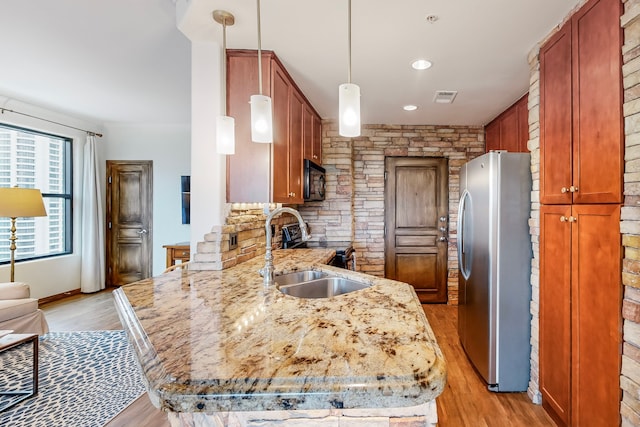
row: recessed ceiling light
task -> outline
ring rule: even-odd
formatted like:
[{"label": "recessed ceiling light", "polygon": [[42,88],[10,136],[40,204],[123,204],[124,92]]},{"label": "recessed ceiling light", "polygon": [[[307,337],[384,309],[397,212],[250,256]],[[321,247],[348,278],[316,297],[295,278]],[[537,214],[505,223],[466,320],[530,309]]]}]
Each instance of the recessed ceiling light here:
[{"label": "recessed ceiling light", "polygon": [[418,59],[411,63],[412,68],[416,69],[417,70],[424,70],[430,68],[433,64],[429,61],[424,59]]},{"label": "recessed ceiling light", "polygon": [[407,111],[413,111],[418,109],[419,108],[415,105],[407,105],[403,106],[403,109]]}]

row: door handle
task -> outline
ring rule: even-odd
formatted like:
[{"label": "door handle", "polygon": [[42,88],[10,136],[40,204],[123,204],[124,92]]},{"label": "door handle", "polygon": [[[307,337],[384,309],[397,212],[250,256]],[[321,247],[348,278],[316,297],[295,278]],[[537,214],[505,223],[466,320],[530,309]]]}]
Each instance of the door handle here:
[{"label": "door handle", "polygon": [[147,230],[145,229],[143,229],[139,231],[138,230],[138,234],[142,235],[143,234],[147,234]]}]

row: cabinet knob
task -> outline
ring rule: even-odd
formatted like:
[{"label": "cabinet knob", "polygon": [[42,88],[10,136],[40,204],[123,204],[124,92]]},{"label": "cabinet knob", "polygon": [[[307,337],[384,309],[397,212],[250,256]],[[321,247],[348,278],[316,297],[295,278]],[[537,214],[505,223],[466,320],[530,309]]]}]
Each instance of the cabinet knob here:
[{"label": "cabinet knob", "polygon": [[319,157],[317,155],[313,155],[313,159],[317,159]]},{"label": "cabinet knob", "polygon": [[296,196],[295,192],[290,192],[289,194],[289,198],[290,197],[292,198]]},{"label": "cabinet knob", "polygon": [[564,216],[561,216],[560,218],[560,222],[564,222],[568,221],[568,218]]},{"label": "cabinet knob", "polygon": [[570,192],[575,193],[573,192],[578,192],[578,187],[576,186],[571,186],[569,189]]},{"label": "cabinet knob", "polygon": [[570,223],[577,222],[577,218],[572,216],[570,216],[568,220],[569,220]]},{"label": "cabinet knob", "polygon": [[568,192],[569,191],[568,188],[564,187],[561,188],[561,193],[563,193],[563,194]]}]

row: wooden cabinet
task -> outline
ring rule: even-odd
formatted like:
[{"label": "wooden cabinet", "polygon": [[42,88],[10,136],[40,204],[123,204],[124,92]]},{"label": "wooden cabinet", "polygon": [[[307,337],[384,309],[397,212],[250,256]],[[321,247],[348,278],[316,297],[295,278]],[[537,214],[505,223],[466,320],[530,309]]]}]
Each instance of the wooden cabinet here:
[{"label": "wooden cabinet", "polygon": [[528,95],[525,95],[514,104],[485,126],[485,146],[486,152],[494,150],[505,150],[511,152],[528,152],[527,144],[529,136],[528,129]]},{"label": "wooden cabinet", "polygon": [[304,151],[304,158],[310,160],[318,165],[322,165],[322,148],[321,125],[321,121],[318,115],[314,113],[311,109],[305,106],[303,113],[303,129]]},{"label": "wooden cabinet", "polygon": [[590,0],[540,49],[540,198],[542,204],[540,214],[540,385],[544,407],[561,425],[582,426],[620,425],[620,392],[619,386],[622,333],[621,308],[622,295],[621,270],[620,203],[622,199],[623,151],[622,116],[620,2],[605,0]]},{"label": "wooden cabinet", "polygon": [[[271,202],[291,204],[303,203],[303,163],[305,111],[311,114],[311,130],[315,119],[320,122],[319,116],[304,96],[274,53],[269,51],[263,51],[262,63],[263,69],[263,93],[272,98],[273,114],[273,132],[274,140],[272,144],[253,143],[251,139],[249,98],[258,91],[257,66],[257,52],[250,50],[227,50],[227,113],[235,118],[236,132],[236,154],[227,156],[227,202]],[[313,140],[313,132],[309,139]]]},{"label": "wooden cabinet", "polygon": [[176,264],[176,261],[183,263],[190,261],[190,246],[189,242],[182,242],[184,243],[179,243],[167,245],[162,245],[166,250],[166,268],[170,267]]},{"label": "wooden cabinet", "polygon": [[608,0],[592,0],[580,9],[540,50],[540,84],[541,202],[547,204],[588,203],[620,203],[622,198],[623,139],[621,53],[622,34],[619,22],[622,3]]},{"label": "wooden cabinet", "polygon": [[544,406],[562,425],[590,426],[618,425],[620,393],[618,379],[620,368],[621,307],[622,289],[620,280],[621,262],[621,248],[619,228],[620,208],[616,204],[603,205],[546,205],[541,208],[540,287],[540,385]]}]

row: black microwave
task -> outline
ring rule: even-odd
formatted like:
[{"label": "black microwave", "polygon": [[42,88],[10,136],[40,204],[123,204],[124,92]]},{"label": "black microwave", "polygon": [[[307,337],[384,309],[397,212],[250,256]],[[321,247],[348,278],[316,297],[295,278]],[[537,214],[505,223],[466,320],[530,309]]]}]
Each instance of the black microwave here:
[{"label": "black microwave", "polygon": [[305,159],[303,172],[304,186],[303,195],[304,201],[324,201],[326,188],[325,175],[325,169],[309,160]]}]

